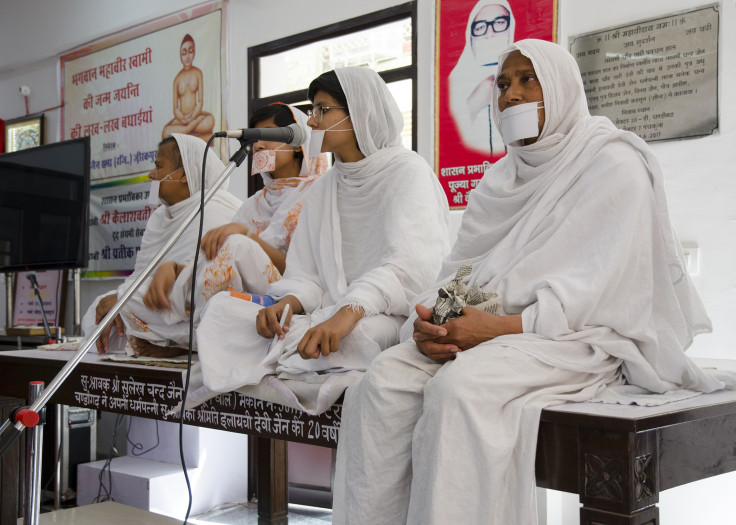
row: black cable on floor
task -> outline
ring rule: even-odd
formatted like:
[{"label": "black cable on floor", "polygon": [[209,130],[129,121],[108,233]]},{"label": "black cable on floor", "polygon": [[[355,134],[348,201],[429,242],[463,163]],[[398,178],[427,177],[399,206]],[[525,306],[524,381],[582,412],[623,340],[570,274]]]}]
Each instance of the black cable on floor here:
[{"label": "black cable on floor", "polygon": [[195,295],[197,268],[200,247],[203,231],[203,223],[205,199],[206,187],[206,165],[207,155],[210,150],[211,143],[216,138],[214,134],[207,143],[204,153],[202,165],[200,200],[199,226],[192,272],[192,281],[190,300],[190,309],[187,370],[186,368],[185,381],[182,397],[179,424],[179,446],[180,458],[188,492],[188,505],[186,514],[183,523],[186,525],[188,521],[192,505],[192,497],[191,486],[187,471],[184,455],[183,442],[183,427],[185,414],[186,400],[190,381],[193,347],[194,325]]}]

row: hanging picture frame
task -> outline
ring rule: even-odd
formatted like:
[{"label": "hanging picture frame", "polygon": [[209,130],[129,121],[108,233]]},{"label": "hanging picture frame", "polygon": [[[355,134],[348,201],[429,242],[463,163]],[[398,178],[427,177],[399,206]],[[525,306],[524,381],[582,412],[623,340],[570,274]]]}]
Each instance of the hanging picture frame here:
[{"label": "hanging picture frame", "polygon": [[44,144],[45,131],[44,128],[44,113],[39,113],[5,121],[5,152],[12,152],[39,146]]}]

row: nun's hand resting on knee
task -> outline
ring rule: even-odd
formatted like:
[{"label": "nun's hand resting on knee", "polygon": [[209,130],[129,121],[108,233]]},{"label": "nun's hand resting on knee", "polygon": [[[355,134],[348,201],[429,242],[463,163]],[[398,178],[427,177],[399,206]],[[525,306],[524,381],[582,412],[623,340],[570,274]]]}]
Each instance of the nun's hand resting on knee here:
[{"label": "nun's hand resting on knee", "polygon": [[[105,328],[96,342],[98,354],[105,354],[109,349],[109,339],[111,332],[114,327],[118,335],[123,337],[125,333],[125,327],[122,318],[118,314],[109,325]],[[117,294],[113,293],[106,296],[101,299],[98,304],[95,311],[95,324],[99,324],[109,311],[113,308],[117,301]]]},{"label": "nun's hand resting on knee", "polygon": [[219,227],[213,228],[204,235],[201,242],[201,248],[208,260],[213,259],[224,243],[228,236],[235,234],[248,235],[249,230],[245,225],[238,223],[229,223]]},{"label": "nun's hand resting on knee", "polygon": [[337,352],[339,348],[339,344],[343,337],[350,333],[364,314],[363,310],[354,310],[350,305],[342,308],[328,320],[317,325],[309,329],[298,344],[297,349],[302,358],[307,359],[317,359],[322,355],[326,356],[333,352]]},{"label": "nun's hand resting on knee", "polygon": [[443,362],[453,359],[458,352],[471,348],[502,335],[523,333],[521,315],[501,316],[491,314],[468,306],[462,310],[460,316],[439,326],[431,324],[432,310],[421,305],[416,306],[418,317],[414,324],[414,339],[418,348],[426,355],[437,362]]},{"label": "nun's hand resting on knee", "polygon": [[171,260],[161,263],[154,274],[148,289],[143,298],[143,303],[147,308],[158,311],[163,310],[171,310],[171,305],[169,297],[177,277],[185,267]]}]

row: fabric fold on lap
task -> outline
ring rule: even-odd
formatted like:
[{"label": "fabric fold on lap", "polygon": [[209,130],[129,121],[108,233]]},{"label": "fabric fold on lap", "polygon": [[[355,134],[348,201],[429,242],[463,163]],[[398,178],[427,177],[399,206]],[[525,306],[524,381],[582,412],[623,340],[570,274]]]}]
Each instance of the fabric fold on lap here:
[{"label": "fabric fold on lap", "polygon": [[[256,332],[255,319],[261,306],[232,296],[227,292],[218,294],[207,302],[205,314],[197,332],[198,346],[206,345],[208,351],[199,353],[200,365],[195,365],[191,379],[191,388],[195,394],[186,406],[190,408],[223,392],[237,391],[249,396],[286,405],[313,414],[324,412],[341,396],[344,389],[355,381],[381,351],[395,343],[404,317],[377,315],[362,319],[353,331],[341,340],[339,352],[313,359],[304,359],[297,353],[297,345],[308,329],[328,319],[336,312],[337,306],[321,309],[310,315],[296,315],[292,317],[289,329],[284,339],[274,341],[263,338]],[[239,319],[237,323],[232,322],[233,318]]]}]

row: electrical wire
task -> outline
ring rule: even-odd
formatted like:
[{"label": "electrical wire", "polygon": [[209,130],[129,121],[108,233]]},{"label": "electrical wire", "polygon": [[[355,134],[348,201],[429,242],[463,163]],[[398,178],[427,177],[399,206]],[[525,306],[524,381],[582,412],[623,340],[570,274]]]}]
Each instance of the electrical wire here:
[{"label": "electrical wire", "polygon": [[[114,428],[110,450],[107,458],[98,476],[99,484],[98,495],[90,503],[95,503],[103,501],[115,501],[111,494],[112,490],[112,477],[110,465],[113,458],[117,456],[118,452],[116,446],[118,431],[124,417],[124,414],[117,414]],[[105,486],[103,480],[106,469],[108,473],[108,486]]]},{"label": "electrical wire", "polygon": [[153,450],[158,447],[160,443],[159,428],[159,421],[154,419],[156,426],[156,443],[151,447],[141,452],[137,452],[143,448],[143,444],[139,442],[133,442],[130,438],[130,433],[133,420],[132,416],[129,420],[128,431],[126,437],[127,442],[132,446],[131,450],[130,455],[137,457],[141,456]]},{"label": "electrical wire", "polygon": [[[179,421],[179,448],[181,464],[186,482],[188,494],[188,505],[183,524],[187,524],[190,514],[193,500],[190,481],[188,475],[184,454],[183,443],[183,428],[186,410],[186,401],[190,380],[193,349],[193,338],[195,294],[195,288],[194,283],[191,287],[188,350],[188,357],[184,388],[182,394],[181,407]],[[207,155],[210,150],[210,146],[216,137],[212,135],[207,143],[203,156],[201,179],[199,222],[198,235],[195,250],[192,273],[193,279],[197,274],[197,267],[203,230],[203,225],[206,185],[206,167]]]},{"label": "electrical wire", "polygon": [[[56,478],[56,471],[61,463],[62,459],[61,454],[63,445],[61,442],[57,451],[57,460],[54,467],[54,473],[50,475],[49,479],[47,481],[44,485],[42,489],[42,495],[47,491],[49,487],[51,482]],[[61,483],[61,480],[58,482]]]},{"label": "electrical wire", "polygon": [[[60,302],[61,304],[59,290],[64,277],[64,271],[60,270],[59,278],[56,283],[56,288],[54,298],[54,304],[56,305],[55,318],[54,326],[61,326],[61,324],[64,320],[60,317]],[[52,333],[52,336],[56,337],[56,332]],[[62,341],[57,341],[58,344]]]},{"label": "electrical wire", "polygon": [[222,502],[224,503],[219,503],[212,506],[208,509],[198,515],[192,517],[200,520],[208,517],[208,515],[216,511],[228,511],[237,508],[241,507],[248,510],[252,510],[257,509],[257,504],[252,503],[248,502],[245,503],[241,502]]}]

